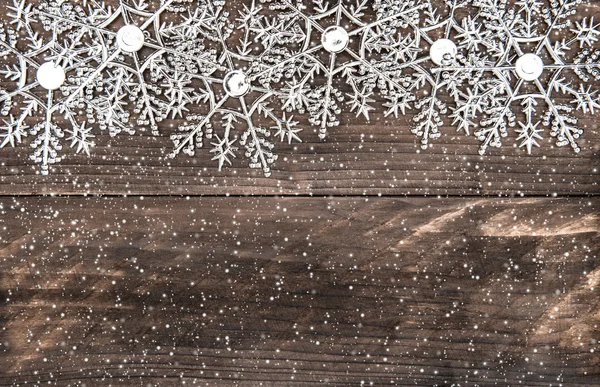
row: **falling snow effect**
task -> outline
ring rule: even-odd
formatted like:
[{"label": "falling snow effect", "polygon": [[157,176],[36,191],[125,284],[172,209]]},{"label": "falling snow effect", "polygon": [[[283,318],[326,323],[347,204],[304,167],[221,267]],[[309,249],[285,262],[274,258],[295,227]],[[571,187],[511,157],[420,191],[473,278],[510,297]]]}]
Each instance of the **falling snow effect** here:
[{"label": "falling snow effect", "polygon": [[244,385],[429,386],[598,385],[600,310],[597,293],[600,282],[598,223],[598,198],[452,198],[448,199],[360,198],[197,197],[186,200],[176,197],[5,197],[0,198],[0,243],[2,247],[0,297],[0,379],[7,385],[239,386]]},{"label": "falling snow effect", "polygon": [[[597,129],[592,115],[600,108],[597,95],[600,25],[593,19],[600,6],[572,0],[43,0],[6,0],[0,16],[0,131],[0,218],[0,385],[119,386],[314,386],[600,386],[600,228]],[[31,167],[5,156],[23,150],[31,153]],[[75,165],[95,148],[101,165]],[[219,174],[216,169],[250,167]],[[450,147],[442,136],[459,140]]]},{"label": "falling snow effect", "polygon": [[513,127],[517,144],[532,153],[548,131],[558,146],[570,145],[577,153],[583,129],[577,125],[579,116],[595,113],[599,104],[594,82],[600,78],[598,63],[600,30],[592,17],[582,15],[585,5],[581,0],[447,0],[443,1],[343,0],[338,1],[250,0],[234,4],[219,0],[113,1],[57,1],[36,3],[16,0],[9,8],[0,32],[1,74],[5,80],[0,97],[2,120],[0,146],[16,146],[27,141],[32,148],[31,158],[47,175],[50,165],[63,160],[66,145],[75,152],[90,154],[96,131],[106,131],[112,136],[149,130],[154,135],[169,136],[174,146],[167,156],[192,155],[205,145],[220,169],[233,163],[241,150],[250,166],[270,176],[277,157],[275,142],[300,143],[302,131],[312,126],[323,140],[344,121],[346,111],[367,122],[375,112],[400,121],[405,114],[411,118],[410,129],[426,150],[450,123],[458,131],[481,140],[480,154],[500,145]]}]

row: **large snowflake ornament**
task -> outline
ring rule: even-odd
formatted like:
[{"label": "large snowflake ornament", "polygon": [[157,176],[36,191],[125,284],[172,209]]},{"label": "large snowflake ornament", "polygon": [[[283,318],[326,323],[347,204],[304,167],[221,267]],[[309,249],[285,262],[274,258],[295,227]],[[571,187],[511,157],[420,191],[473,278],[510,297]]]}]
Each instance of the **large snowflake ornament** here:
[{"label": "large snowflake ornament", "polygon": [[247,29],[255,32],[264,52],[252,63],[251,76],[267,88],[279,88],[279,95],[284,109],[290,111],[307,112],[311,123],[319,128],[319,137],[325,138],[329,128],[338,126],[340,122],[339,115],[346,106],[357,115],[369,119],[370,112],[376,109],[377,94],[393,94],[397,105],[402,105],[402,111],[414,98],[411,90],[415,88],[414,80],[402,74],[395,57],[379,55],[390,46],[402,46],[408,56],[412,56],[411,49],[402,41],[392,42],[388,36],[393,30],[418,23],[419,11],[427,5],[421,1],[409,0],[400,2],[385,0],[369,1],[365,0],[311,1],[285,0],[265,0],[262,7],[251,10],[244,22]]},{"label": "large snowflake ornament", "polygon": [[134,115],[137,127],[149,127],[153,134],[158,134],[160,122],[167,118],[181,116],[187,109],[188,104],[198,101],[198,96],[187,86],[191,81],[185,71],[210,75],[216,68],[214,55],[205,45],[204,39],[195,31],[212,16],[202,13],[189,13],[187,0],[162,0],[158,3],[147,0],[121,0],[111,3],[86,0],[87,7],[77,6],[65,1],[42,2],[34,11],[48,29],[60,29],[63,36],[85,36],[88,49],[87,55],[96,58],[91,76],[77,77],[78,88],[70,93],[67,103],[78,101],[86,106],[87,115],[91,121],[100,123],[101,128],[108,128],[113,136],[123,130],[132,131],[129,117]]},{"label": "large snowflake ornament", "polygon": [[597,91],[590,82],[600,79],[598,67],[599,48],[597,43],[600,33],[599,24],[595,24],[593,17],[573,18],[584,6],[582,0],[522,0],[518,1],[496,0],[477,0],[473,2],[478,12],[476,20],[479,30],[477,38],[486,57],[485,61],[464,66],[463,70],[476,80],[465,91],[467,98],[458,98],[454,118],[468,131],[468,127],[478,125],[474,132],[481,142],[480,153],[484,154],[488,147],[501,147],[503,138],[508,136],[508,128],[516,127],[518,146],[526,148],[529,154],[543,137],[544,127],[551,127],[550,135],[556,138],[557,147],[569,145],[577,152],[581,151],[576,140],[584,133],[578,125],[577,113],[592,114],[600,107]]},{"label": "large snowflake ornament", "polygon": [[[191,82],[190,74],[210,74],[217,69],[214,51],[205,47],[203,39],[199,39],[197,31],[209,16],[201,13],[189,14],[186,0],[168,0],[153,4],[145,0],[105,2],[87,0],[82,4],[60,0],[48,2],[42,1],[34,7],[21,0],[10,7],[9,20],[2,36],[5,78],[15,81],[13,87],[3,92],[4,112],[9,117],[5,122],[2,146],[17,145],[27,133],[28,121],[42,108],[46,111],[44,124],[35,124],[29,132],[38,136],[31,144],[35,149],[32,159],[41,164],[43,174],[48,174],[48,165],[60,161],[60,139],[65,135],[61,126],[70,125],[72,146],[87,153],[92,145],[90,129],[94,124],[112,136],[124,131],[132,134],[135,128],[150,128],[153,134],[158,134],[158,124],[166,118],[180,116],[187,112],[188,104],[200,103],[200,95],[187,85]],[[16,95],[22,98],[22,106],[11,103]],[[40,93],[46,94],[45,103],[41,104]],[[61,113],[63,119],[55,120],[56,113]],[[19,108],[18,117],[14,115],[15,105]]]},{"label": "large snowflake ornament", "polygon": [[8,7],[8,23],[0,26],[0,55],[4,63],[0,68],[0,75],[4,76],[6,86],[0,89],[1,114],[5,116],[0,127],[0,147],[18,145],[27,136],[34,137],[30,144],[33,149],[30,158],[41,166],[41,174],[48,174],[49,165],[61,161],[62,142],[65,138],[76,151],[88,153],[93,143],[90,128],[86,126],[86,122],[78,119],[78,115],[72,104],[64,104],[64,91],[74,85],[65,76],[79,68],[83,73],[91,60],[80,55],[86,48],[81,41],[74,37],[60,42],[55,39],[58,32],[53,30],[49,37],[39,33],[31,7],[22,0]]},{"label": "large snowflake ornament", "polygon": [[[279,157],[274,151],[275,143],[271,138],[275,137],[282,141],[301,141],[299,134],[301,130],[292,116],[277,112],[272,106],[274,98],[282,93],[278,90],[263,86],[256,81],[257,75],[252,72],[251,63],[255,62],[258,56],[271,56],[276,47],[266,47],[262,54],[253,53],[254,41],[259,38],[261,31],[256,31],[248,27],[247,21],[253,17],[259,8],[254,1],[239,11],[237,29],[227,18],[228,14],[223,8],[223,2],[215,2],[207,8],[212,18],[202,25],[207,31],[197,31],[213,42],[217,57],[218,69],[212,74],[187,74],[193,79],[200,94],[201,105],[197,113],[187,115],[185,124],[179,126],[178,132],[170,135],[175,147],[169,156],[174,157],[181,153],[193,156],[198,148],[204,147],[204,138],[208,138],[212,147],[211,152],[220,169],[227,164],[231,164],[238,151],[238,144],[244,147],[250,168],[262,170],[265,176],[271,176],[271,167]],[[238,42],[234,46],[232,40]]]}]

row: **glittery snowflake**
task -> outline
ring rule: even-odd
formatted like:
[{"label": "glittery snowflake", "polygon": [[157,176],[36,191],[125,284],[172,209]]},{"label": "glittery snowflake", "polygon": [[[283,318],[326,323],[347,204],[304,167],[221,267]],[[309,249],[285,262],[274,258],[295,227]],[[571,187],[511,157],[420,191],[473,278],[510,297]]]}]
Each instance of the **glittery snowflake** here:
[{"label": "glittery snowflake", "polygon": [[[251,72],[253,77],[266,87],[279,89],[283,107],[287,111],[307,112],[310,118],[310,123],[318,127],[320,137],[325,138],[329,128],[339,125],[341,112],[347,106],[351,112],[368,120],[371,112],[376,108],[376,97],[378,93],[386,95],[393,94],[397,105],[403,110],[413,99],[411,89],[415,87],[413,80],[401,73],[395,58],[378,54],[394,45],[406,46],[402,41],[394,42],[388,36],[391,31],[418,23],[419,11],[427,5],[419,1],[349,0],[329,1],[321,0],[305,1],[283,0],[265,0],[261,8],[254,9],[245,21],[247,28],[255,32],[265,53],[252,63]],[[406,56],[412,56],[411,49],[407,48]]]},{"label": "glittery snowflake", "polygon": [[[175,149],[168,155],[173,158],[182,152],[191,156],[204,145],[204,137],[208,138],[212,146],[211,152],[220,169],[227,164],[231,164],[238,151],[238,144],[244,147],[250,168],[261,169],[266,177],[272,175],[271,167],[279,157],[274,152],[275,143],[270,137],[279,138],[280,141],[301,141],[299,134],[301,130],[292,116],[285,113],[278,113],[272,105],[275,97],[282,93],[278,90],[263,86],[255,80],[259,77],[250,67],[257,57],[272,55],[274,48],[267,48],[260,54],[254,54],[255,40],[260,39],[261,32],[249,28],[248,21],[253,18],[259,8],[254,1],[238,10],[237,23],[229,22],[228,13],[223,8],[223,2],[214,2],[207,5],[206,11],[213,16],[204,26],[207,30],[203,35],[214,42],[219,69],[211,76],[201,75],[191,75],[201,93],[201,101],[200,112],[186,116],[186,123],[178,128],[178,132],[171,135]],[[230,44],[234,40],[238,44]]]},{"label": "glittery snowflake", "polygon": [[599,24],[595,23],[593,17],[581,17],[579,11],[585,11],[581,0],[554,0],[550,1],[532,0],[511,1],[503,0],[477,0],[472,3],[477,8],[475,44],[479,43],[486,56],[485,61],[463,66],[463,70],[474,80],[465,91],[467,98],[457,98],[457,107],[453,118],[469,133],[468,126],[479,126],[473,131],[481,142],[480,153],[484,154],[488,147],[500,147],[509,127],[516,127],[518,145],[531,153],[534,147],[538,147],[545,127],[551,127],[550,135],[557,138],[557,146],[569,145],[577,152],[581,151],[576,141],[584,132],[578,125],[576,113],[593,114],[600,105],[597,93],[590,81],[599,80],[598,59],[600,52],[597,42],[600,35]]},{"label": "glittery snowflake", "polygon": [[[397,28],[379,36],[378,45],[387,60],[397,62],[396,68],[406,76],[410,85],[411,97],[409,102],[414,101],[414,105],[408,104],[403,95],[391,93],[385,97],[389,100],[383,105],[388,108],[385,115],[397,117],[414,106],[416,112],[413,118],[414,123],[411,129],[412,133],[421,138],[421,147],[426,150],[431,140],[441,137],[440,129],[444,124],[444,117],[450,110],[455,108],[457,101],[466,97],[465,85],[476,82],[478,77],[476,72],[465,72],[464,68],[471,68],[484,65],[483,55],[478,48],[488,43],[481,41],[480,28],[469,14],[471,0],[447,0],[439,1],[425,2],[420,13],[420,19],[400,28]],[[390,14],[394,2],[382,2],[379,8],[380,18]],[[469,130],[462,123],[458,130]]]},{"label": "glittery snowflake", "polygon": [[[95,125],[113,136],[123,131],[132,134],[135,128],[150,128],[154,134],[158,134],[158,123],[167,118],[174,118],[184,114],[189,104],[200,103],[201,95],[187,85],[191,82],[191,74],[210,74],[216,70],[214,51],[205,47],[203,39],[194,39],[207,16],[199,13],[189,14],[182,0],[168,0],[155,5],[143,0],[132,2],[120,1],[111,4],[89,0],[82,4],[65,1],[41,2],[34,7],[21,0],[10,7],[8,26],[3,27],[4,68],[3,75],[14,82],[12,89],[3,91],[3,113],[9,117],[5,122],[1,146],[17,145],[27,133],[28,121],[36,117],[40,107],[45,109],[45,121],[34,125],[29,133],[38,136],[31,144],[35,149],[32,159],[41,164],[43,175],[48,173],[49,165],[61,161],[60,140],[64,135],[65,120],[70,124],[71,146],[87,153],[92,145],[90,129]],[[14,96],[21,97],[23,105],[13,104]],[[43,105],[38,94],[46,94],[46,101]],[[58,112],[64,117],[56,118]]]},{"label": "glittery snowflake", "polygon": [[67,136],[66,140],[78,152],[88,153],[93,143],[93,136],[85,122],[78,120],[76,109],[70,104],[65,104],[60,92],[55,91],[65,84],[65,89],[73,86],[66,78],[65,73],[87,65],[90,60],[80,56],[81,51],[87,50],[81,42],[71,38],[60,42],[55,38],[56,30],[49,36],[40,33],[43,29],[37,24],[30,5],[21,0],[8,7],[8,22],[0,26],[0,56],[3,60],[0,71],[8,87],[0,89],[1,114],[5,116],[0,127],[0,148],[8,145],[15,146],[22,142],[24,137],[33,136],[30,144],[33,149],[31,159],[41,165],[41,174],[48,174],[49,165],[61,161],[62,140]]},{"label": "glittery snowflake", "polygon": [[200,6],[194,13],[189,13],[187,0],[165,0],[157,3],[145,0],[119,0],[112,4],[87,0],[84,7],[59,1],[41,4],[33,10],[48,30],[60,29],[61,36],[87,37],[88,56],[95,58],[90,76],[83,69],[83,76],[75,75],[78,88],[70,93],[67,103],[75,100],[85,105],[88,118],[93,122],[99,121],[101,128],[108,128],[113,136],[123,130],[133,131],[129,121],[130,116],[135,116],[137,127],[149,127],[154,134],[158,134],[158,125],[162,120],[183,115],[189,104],[199,101],[199,97],[187,86],[191,81],[188,73],[211,74],[216,68],[214,54],[205,46],[204,41],[197,31],[210,16],[202,13]]}]

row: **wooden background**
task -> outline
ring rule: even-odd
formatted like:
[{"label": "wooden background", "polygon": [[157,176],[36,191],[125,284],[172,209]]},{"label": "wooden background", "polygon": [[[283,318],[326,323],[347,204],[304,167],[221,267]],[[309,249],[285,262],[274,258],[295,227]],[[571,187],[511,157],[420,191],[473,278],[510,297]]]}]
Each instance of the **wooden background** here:
[{"label": "wooden background", "polygon": [[219,173],[206,148],[193,157],[163,158],[172,145],[167,136],[153,137],[146,133],[114,138],[100,135],[91,157],[69,155],[44,178],[28,159],[29,147],[0,149],[0,385],[123,386],[206,385],[210,386],[391,385],[451,386],[517,385],[534,386],[600,386],[600,268],[599,207],[600,131],[593,116],[581,120],[585,131],[579,156],[567,148],[557,149],[548,137],[531,157],[516,147],[513,133],[503,147],[478,156],[478,142],[444,126],[442,138],[423,152],[409,129],[411,116],[392,121],[375,114],[369,124],[349,114],[324,142],[303,120],[302,144],[278,144],[279,160],[270,179],[247,169],[244,157],[234,160],[234,166]]},{"label": "wooden background", "polygon": [[522,385],[533,386],[598,385],[600,378],[600,338],[598,198],[516,199],[270,198],[66,198],[4,197],[0,202],[2,207],[0,341],[0,385],[28,384],[87,385],[212,385],[216,386],[351,385]]}]

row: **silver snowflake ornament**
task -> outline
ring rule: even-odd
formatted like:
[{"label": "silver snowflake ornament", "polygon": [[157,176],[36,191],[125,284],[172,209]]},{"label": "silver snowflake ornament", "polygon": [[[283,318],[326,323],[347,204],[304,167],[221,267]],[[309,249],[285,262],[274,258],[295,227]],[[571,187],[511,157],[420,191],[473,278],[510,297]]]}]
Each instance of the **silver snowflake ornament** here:
[{"label": "silver snowflake ornament", "polygon": [[112,136],[124,130],[131,133],[134,125],[129,124],[129,117],[135,117],[135,127],[150,128],[153,134],[158,134],[160,122],[165,119],[180,116],[187,110],[187,104],[198,101],[198,97],[187,85],[191,82],[185,71],[209,74],[215,70],[214,55],[204,44],[197,31],[210,16],[205,14],[189,14],[186,0],[165,0],[157,4],[144,0],[121,0],[111,3],[86,0],[87,7],[75,5],[68,2],[56,1],[48,3],[43,2],[33,10],[48,29],[60,29],[63,36],[83,36],[88,48],[87,56],[94,58],[91,75],[78,76],[78,88],[70,93],[67,103],[76,102],[85,105],[88,118],[93,122],[97,121],[102,129],[109,129]]},{"label": "silver snowflake ornament", "polygon": [[394,94],[401,103],[408,104],[412,99],[413,80],[402,75],[394,58],[379,54],[393,43],[387,37],[395,28],[417,23],[419,11],[426,5],[413,0],[403,2],[354,0],[324,1],[268,0],[259,8],[252,9],[244,21],[247,29],[255,32],[264,52],[252,63],[251,75],[267,88],[278,89],[283,108],[291,112],[308,113],[311,123],[319,128],[319,136],[325,139],[328,129],[340,125],[339,115],[345,107],[368,120],[372,111],[376,109],[378,94]]},{"label": "silver snowflake ornament", "polygon": [[[92,145],[90,128],[94,127],[108,131],[112,137],[123,131],[133,135],[135,128],[150,128],[153,134],[158,134],[158,124],[166,118],[184,114],[189,104],[200,102],[200,95],[187,86],[192,80],[186,73],[210,74],[216,70],[214,52],[206,47],[202,39],[195,39],[207,15],[189,14],[181,0],[167,0],[153,7],[145,0],[131,1],[99,2],[89,0],[82,3],[65,1],[41,2],[34,7],[21,0],[10,7],[9,22],[3,29],[3,56],[6,63],[3,75],[15,83],[11,90],[2,91],[3,113],[9,117],[5,121],[2,145],[15,145],[22,141],[31,120],[42,108],[46,111],[44,124],[38,123],[31,127],[30,134],[39,136],[30,143],[35,149],[31,159],[41,164],[43,174],[48,174],[48,165],[60,161],[61,139],[67,132],[73,148],[87,153]],[[21,108],[17,118],[15,111],[14,97],[20,97]],[[46,94],[43,105],[40,93]],[[24,31],[25,38],[16,36]],[[58,112],[63,118],[55,120]],[[62,129],[67,123],[70,129]]]},{"label": "silver snowflake ornament", "polygon": [[[465,85],[476,80],[477,74],[463,71],[465,67],[469,68],[483,64],[483,55],[478,48],[486,43],[482,41],[480,32],[481,26],[476,25],[469,13],[471,0],[426,1],[421,11],[419,20],[401,28],[396,28],[388,34],[382,36],[381,49],[388,60],[398,61],[397,68],[410,79],[413,104],[407,104],[405,100],[392,93],[387,96],[388,102],[383,105],[388,108],[385,115],[397,117],[413,107],[416,111],[411,132],[420,138],[421,148],[427,149],[431,141],[441,136],[440,128],[444,125],[444,118],[455,106],[456,100],[466,97]],[[392,7],[393,2],[383,2],[382,11]]]},{"label": "silver snowflake ornament", "polygon": [[[584,132],[578,125],[578,114],[594,114],[599,106],[597,90],[590,82],[600,80],[598,68],[599,48],[596,43],[600,31],[592,18],[580,17],[579,12],[585,7],[581,0],[554,0],[550,1],[532,0],[515,1],[497,0],[475,0],[473,5],[477,11],[476,23],[480,26],[480,48],[486,57],[484,61],[462,67],[474,80],[456,100],[457,105],[453,117],[463,128],[475,127],[474,134],[482,143],[479,153],[484,154],[489,147],[500,147],[510,128],[515,127],[518,145],[531,153],[534,147],[539,147],[546,127],[550,127],[550,135],[556,138],[556,146],[570,145],[576,153],[580,151],[577,140]],[[441,67],[440,72],[449,71]]]},{"label": "silver snowflake ornament", "polygon": [[8,7],[8,21],[0,27],[0,57],[3,63],[0,67],[0,74],[5,80],[6,88],[0,88],[0,112],[4,117],[0,129],[0,147],[15,146],[23,142],[25,137],[31,137],[31,160],[40,165],[42,174],[47,175],[50,165],[62,160],[63,139],[66,135],[74,151],[89,153],[90,147],[94,145],[90,131],[79,118],[77,110],[73,105],[64,103],[66,90],[75,87],[67,75],[73,72],[86,67],[91,60],[79,54],[87,49],[82,42],[73,37],[69,37],[61,41],[56,40],[57,31],[53,31],[50,35],[43,34],[30,5],[21,0]]},{"label": "silver snowflake ornament", "polygon": [[262,31],[253,30],[246,22],[257,12],[256,2],[252,1],[249,5],[240,10],[237,19],[237,26],[229,21],[223,2],[207,2],[209,13],[213,17],[204,24],[207,32],[203,35],[212,42],[217,56],[218,69],[211,74],[188,73],[201,96],[194,113],[186,115],[186,123],[178,127],[178,132],[170,135],[174,148],[169,157],[175,157],[181,153],[193,156],[198,148],[203,148],[205,137],[210,142],[212,159],[218,162],[219,169],[226,165],[230,165],[238,153],[238,144],[245,149],[244,155],[249,159],[249,167],[253,169],[261,169],[266,177],[272,174],[271,168],[279,156],[274,152],[275,143],[273,137],[289,143],[296,141],[300,142],[298,123],[293,120],[293,116],[278,112],[272,105],[282,92],[262,85],[256,80],[260,77],[252,71],[252,63],[256,62],[258,56],[269,56],[275,48],[267,48],[260,54],[254,53],[255,41],[261,39]]}]

